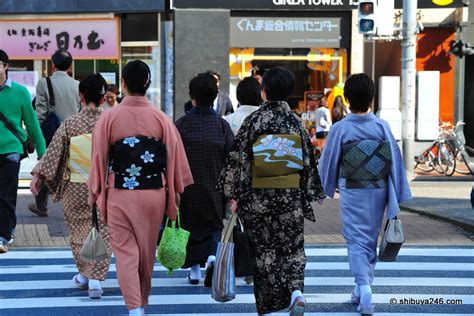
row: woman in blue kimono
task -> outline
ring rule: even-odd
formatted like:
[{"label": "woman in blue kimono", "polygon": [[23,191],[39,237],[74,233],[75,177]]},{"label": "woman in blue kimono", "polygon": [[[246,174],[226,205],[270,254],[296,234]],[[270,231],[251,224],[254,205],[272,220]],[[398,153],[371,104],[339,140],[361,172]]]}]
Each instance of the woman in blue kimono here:
[{"label": "woman in blue kimono", "polygon": [[374,277],[374,270],[377,259],[377,239],[381,228],[385,210],[388,219],[394,218],[399,212],[399,203],[410,199],[411,195],[400,151],[387,122],[380,119],[369,111],[375,92],[374,82],[365,74],[356,74],[349,77],[345,84],[344,95],[350,106],[351,113],[343,120],[334,124],[328,136],[326,144],[319,163],[319,171],[325,193],[333,199],[336,188],[340,190],[340,200],[341,218],[343,227],[342,232],[347,244],[350,270],[355,279],[356,286],[351,295],[351,301],[358,305],[358,311],[362,314],[372,314],[373,310],[371,285]]}]

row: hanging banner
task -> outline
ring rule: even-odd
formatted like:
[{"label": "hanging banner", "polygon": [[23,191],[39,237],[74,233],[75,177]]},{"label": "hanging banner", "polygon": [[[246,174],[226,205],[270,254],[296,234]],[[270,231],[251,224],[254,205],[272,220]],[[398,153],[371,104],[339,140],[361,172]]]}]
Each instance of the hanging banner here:
[{"label": "hanging banner", "polygon": [[86,19],[64,20],[8,20],[0,21],[0,42],[3,50],[5,50],[11,59],[50,59],[53,53],[59,49],[64,49],[69,51],[75,60],[86,59],[119,59],[119,18],[113,19]]}]

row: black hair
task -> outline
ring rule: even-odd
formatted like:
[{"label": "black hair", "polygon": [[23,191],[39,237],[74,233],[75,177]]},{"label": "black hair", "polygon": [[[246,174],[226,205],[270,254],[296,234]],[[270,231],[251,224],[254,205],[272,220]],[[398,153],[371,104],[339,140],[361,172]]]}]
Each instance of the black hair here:
[{"label": "black hair", "polygon": [[117,86],[118,85],[112,84],[108,84],[107,86],[107,90],[105,91],[110,92],[111,92],[117,95],[119,94],[119,90]]},{"label": "black hair", "polygon": [[191,98],[196,101],[196,105],[205,107],[212,106],[213,102],[217,96],[218,90],[215,79],[213,76],[207,73],[202,73],[193,78],[189,83],[189,94]]},{"label": "black hair", "polygon": [[218,78],[217,80],[219,81],[221,80],[221,76],[218,72],[211,70],[207,70],[206,73],[212,76],[214,76]]},{"label": "black hair", "polygon": [[295,78],[292,72],[285,68],[281,67],[274,67],[267,71],[263,77],[262,84],[262,88],[265,92],[268,101],[285,101],[289,98],[292,93],[294,89],[295,82]]},{"label": "black hair", "polygon": [[73,60],[72,56],[68,51],[64,50],[57,50],[52,56],[51,58],[53,63],[57,69],[61,71],[65,71],[69,69],[72,64]]},{"label": "black hair", "polygon": [[[9,64],[9,58],[8,54],[4,51],[0,49],[0,61],[4,62],[5,64]],[[6,74],[8,77],[8,70],[6,70]]]},{"label": "black hair", "polygon": [[90,74],[84,79],[80,82],[79,87],[79,92],[83,94],[87,104],[92,103],[99,107],[101,98],[106,94],[107,83],[103,77],[99,74]]},{"label": "black hair", "polygon": [[261,92],[261,87],[259,83],[255,78],[251,77],[245,77],[237,86],[237,91],[236,89],[237,98],[238,102],[242,105],[249,105],[258,106],[262,103]]},{"label": "black hair", "polygon": [[368,75],[363,73],[351,75],[346,81],[344,88],[344,96],[349,103],[352,112],[367,112],[374,98],[375,90],[375,86],[373,81]]},{"label": "black hair", "polygon": [[139,95],[144,96],[151,83],[151,72],[149,67],[145,62],[138,60],[127,62],[122,71],[122,77],[126,84],[127,88],[130,93]]}]

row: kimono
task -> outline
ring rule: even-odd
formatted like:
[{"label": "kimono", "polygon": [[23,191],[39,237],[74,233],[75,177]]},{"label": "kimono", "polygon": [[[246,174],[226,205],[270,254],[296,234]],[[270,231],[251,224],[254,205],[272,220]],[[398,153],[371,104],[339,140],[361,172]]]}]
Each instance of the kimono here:
[{"label": "kimono", "polygon": [[[315,221],[313,210],[310,203],[325,197],[320,181],[310,141],[301,120],[290,108],[286,102],[264,102],[258,110],[250,114],[243,123],[235,139],[233,148],[227,159],[219,181],[219,188],[226,196],[237,200],[239,216],[242,220],[248,236],[254,271],[254,290],[258,314],[270,313],[289,307],[292,292],[296,290],[304,291],[304,273],[306,262],[304,247],[304,218]],[[299,173],[299,188],[252,188],[253,145],[260,136],[269,134],[292,134],[300,137],[302,146],[302,169]]]},{"label": "kimono", "polygon": [[[85,108],[83,111],[65,120],[55,133],[53,138],[44,155],[32,171],[32,173],[37,173],[45,177],[45,181],[51,190],[54,203],[63,199],[65,220],[70,234],[69,241],[77,268],[82,275],[90,279],[105,281],[111,259],[110,237],[108,227],[100,222],[99,232],[109,251],[109,258],[99,261],[89,261],[82,259],[79,253],[88,234],[92,226],[92,210],[87,203],[88,199],[89,191],[86,183],[71,182],[71,175],[67,164],[69,152],[69,146],[71,137],[91,133],[102,111],[101,109],[97,109]],[[99,214],[102,210],[98,210]]]},{"label": "kimono", "polygon": [[[365,285],[371,285],[374,277],[374,270],[377,259],[377,239],[380,232],[385,210],[387,211],[386,217],[391,219],[399,213],[399,204],[411,198],[411,195],[400,150],[392,134],[388,123],[378,118],[372,113],[362,115],[350,114],[343,120],[333,125],[326,142],[319,164],[319,171],[325,192],[333,199],[336,188],[340,190],[340,205],[343,235],[347,243],[349,263],[351,271],[358,286]],[[388,142],[391,160],[387,178],[378,184],[374,183],[355,188],[348,185],[348,180],[342,176],[342,147],[355,142],[369,140],[381,142]]]},{"label": "kimono", "polygon": [[181,136],[194,180],[194,184],[186,188],[181,197],[180,211],[183,228],[191,232],[187,248],[187,257],[183,268],[185,268],[199,264],[203,266],[209,255],[215,255],[223,226],[224,210],[226,200],[222,193],[216,190],[217,181],[224,164],[224,160],[231,148],[234,136],[228,123],[222,118],[210,107],[195,107],[187,114],[175,123]]},{"label": "kimono", "polygon": [[[157,240],[160,226],[165,213],[172,221],[177,217],[176,194],[183,192],[185,187],[193,183],[192,176],[180,136],[171,120],[161,111],[150,104],[145,96],[126,96],[118,107],[114,107],[104,112],[97,123],[92,136],[92,167],[88,182],[91,192],[89,204],[96,203],[101,210],[102,220],[109,226],[112,246],[116,259],[117,276],[125,302],[129,310],[146,306],[151,290],[151,285]],[[127,185],[116,185],[114,166],[109,164],[111,145],[121,140],[132,148],[137,142],[138,135],[159,140],[166,148],[166,168],[159,174],[163,187],[150,189],[135,188],[138,181],[130,181],[133,177],[126,179]],[[152,162],[160,157],[151,152],[142,154],[143,163]],[[141,173],[138,165],[129,167],[131,173]]]}]

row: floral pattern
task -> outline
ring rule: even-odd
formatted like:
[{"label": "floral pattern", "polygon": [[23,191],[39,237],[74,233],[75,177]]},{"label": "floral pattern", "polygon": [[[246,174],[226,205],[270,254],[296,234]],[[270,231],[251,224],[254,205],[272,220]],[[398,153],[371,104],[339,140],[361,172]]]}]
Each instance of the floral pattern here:
[{"label": "floral pattern", "polygon": [[142,155],[140,157],[144,162],[145,163],[153,162],[154,161],[153,158],[155,156],[154,154],[150,154],[149,151],[147,151]]},{"label": "floral pattern", "polygon": [[128,138],[124,138],[123,143],[123,144],[127,144],[131,147],[133,148],[136,145],[134,144],[140,143],[140,140],[138,138],[134,137],[126,137]]},{"label": "floral pattern", "polygon": [[[315,221],[313,210],[310,203],[325,197],[323,192],[309,138],[305,131],[301,121],[291,110],[286,102],[265,102],[259,109],[248,116],[236,136],[234,146],[227,159],[217,187],[228,197],[238,200],[238,211],[249,237],[249,243],[254,269],[254,290],[258,314],[275,312],[287,308],[290,303],[291,293],[295,290],[304,290],[304,272],[306,261],[304,250],[304,218]],[[252,189],[252,165],[253,155],[252,146],[258,137],[267,134],[293,134],[300,135],[302,139],[303,168],[300,172],[300,188],[288,189]]]},{"label": "floral pattern", "polygon": [[124,180],[123,187],[129,189],[129,190],[133,190],[135,187],[139,186],[139,182],[136,181],[136,177],[132,177],[128,178],[129,177],[124,177]]},{"label": "floral pattern", "polygon": [[143,167],[138,167],[134,164],[132,164],[129,169],[128,167],[125,171],[129,173],[130,177],[139,176],[140,176],[140,171],[142,168]]}]

